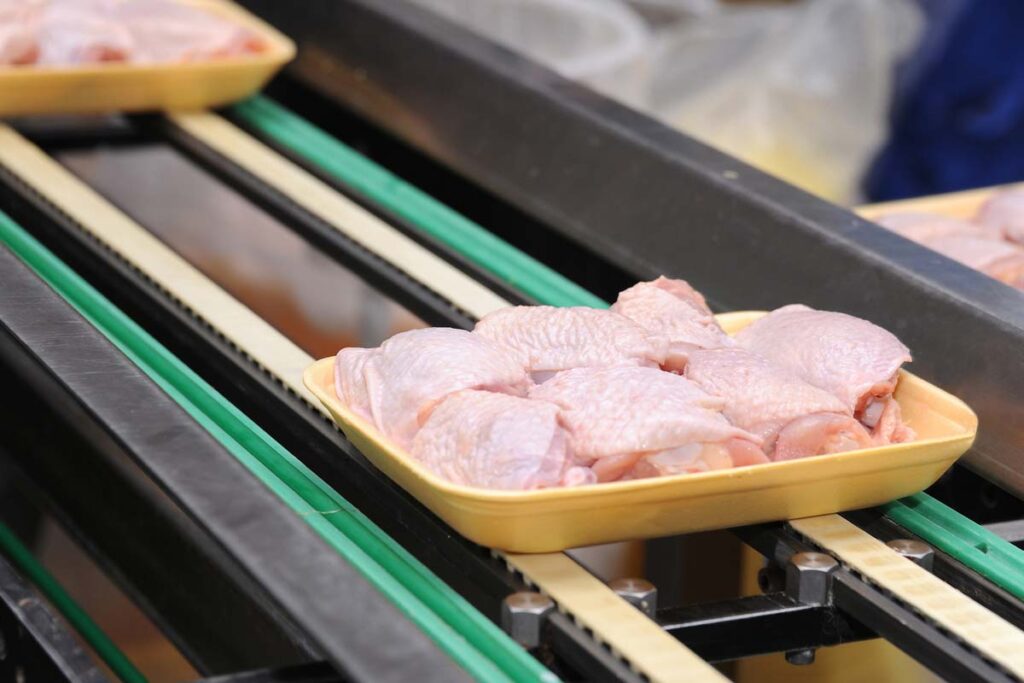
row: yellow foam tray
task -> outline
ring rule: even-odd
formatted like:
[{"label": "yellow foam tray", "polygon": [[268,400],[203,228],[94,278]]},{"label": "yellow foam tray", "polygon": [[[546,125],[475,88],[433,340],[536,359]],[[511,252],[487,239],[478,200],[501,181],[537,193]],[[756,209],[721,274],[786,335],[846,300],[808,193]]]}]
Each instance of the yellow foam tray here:
[{"label": "yellow foam tray", "polygon": [[280,68],[294,57],[296,47],[287,37],[233,3],[222,0],[179,0],[253,30],[267,44],[263,51],[250,55],[191,63],[134,65],[117,63],[68,67],[23,66],[0,67],[0,116],[186,110],[221,106],[244,98],[260,90]]},{"label": "yellow foam tray", "polygon": [[[352,443],[381,470],[467,538],[483,545],[521,553],[553,552],[579,546],[700,531],[833,513],[876,505],[923,490],[938,479],[974,443],[978,417],[958,398],[903,370],[896,394],[906,421],[919,435],[913,442],[816,457],[706,473],[521,492],[489,490],[450,483],[422,467],[408,453],[389,442],[371,424],[348,410],[334,393],[333,358],[318,361],[304,372],[304,383],[326,407]],[[764,313],[744,312],[719,315],[717,320],[732,334]]]}]

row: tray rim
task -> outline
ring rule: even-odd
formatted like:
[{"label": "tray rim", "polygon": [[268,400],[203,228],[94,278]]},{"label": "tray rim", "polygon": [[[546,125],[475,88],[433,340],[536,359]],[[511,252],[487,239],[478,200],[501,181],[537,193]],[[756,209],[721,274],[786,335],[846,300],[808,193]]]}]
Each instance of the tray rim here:
[{"label": "tray rim", "polygon": [[[816,479],[808,474],[808,459],[772,462],[711,472],[684,474],[621,482],[610,482],[580,487],[563,487],[526,491],[512,491],[482,488],[453,483],[427,469],[402,448],[380,433],[371,423],[348,409],[335,394],[332,381],[328,391],[315,380],[329,363],[332,368],[329,374],[333,378],[334,356],[318,360],[303,371],[303,383],[324,405],[346,435],[349,429],[355,429],[361,437],[372,441],[398,466],[409,470],[437,493],[469,502],[505,505],[524,503],[536,504],[598,499],[642,492],[650,498],[662,494],[673,497],[686,496],[687,482],[719,482],[732,491],[773,486],[772,480],[785,477],[791,471],[803,472],[803,476],[792,477],[780,484],[788,484],[798,479],[810,484]],[[973,410],[959,398],[901,368],[901,382],[920,384],[924,388],[938,392],[947,403],[962,408],[972,419],[959,434],[814,457],[813,462],[822,466],[810,468],[826,470],[829,463],[856,471],[861,463],[860,474],[899,469],[899,463],[880,467],[874,462],[882,457],[904,455],[909,451],[929,452],[926,446],[964,444],[963,453],[970,448],[976,438],[978,419]],[[762,311],[742,311],[715,316],[724,327],[742,326],[766,314]],[[930,454],[904,463],[909,467],[941,460]],[[700,497],[722,492],[701,488]],[[950,464],[961,456],[950,459]]]}]

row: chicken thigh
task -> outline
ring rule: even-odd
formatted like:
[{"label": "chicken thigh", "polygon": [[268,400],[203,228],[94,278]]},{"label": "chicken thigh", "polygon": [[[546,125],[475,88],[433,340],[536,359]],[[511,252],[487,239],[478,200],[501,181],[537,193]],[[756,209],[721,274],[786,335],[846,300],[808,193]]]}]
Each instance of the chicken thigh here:
[{"label": "chicken thigh", "polygon": [[483,391],[466,390],[448,395],[433,411],[413,440],[411,452],[414,457],[435,473],[454,483],[495,489],[525,490],[592,483],[597,479],[590,468],[574,465],[568,446],[569,439],[558,421],[559,408],[554,404]]},{"label": "chicken thigh", "polygon": [[723,414],[734,425],[752,433],[763,439],[766,452],[776,461],[870,447],[874,443],[868,432],[852,415],[852,411],[836,396],[804,381],[791,372],[760,356],[740,348],[692,351],[684,374],[708,393],[725,401]]},{"label": "chicken thigh", "polygon": [[865,320],[841,313],[815,310],[803,305],[789,305],[774,311],[740,331],[735,338],[739,345],[791,371],[803,380],[836,395],[848,409],[859,419],[871,403],[887,400],[895,390],[900,366],[912,360],[909,351],[892,333]]},{"label": "chicken thigh", "polygon": [[652,335],[631,320],[615,312],[583,307],[520,306],[501,309],[487,315],[479,321],[474,329],[475,334],[508,348],[532,375],[535,381],[544,381],[556,372],[578,367],[641,366],[657,366],[664,362],[667,344],[663,338]]},{"label": "chicken thigh", "polygon": [[680,372],[685,366],[687,354],[690,350],[716,348],[732,345],[732,341],[716,322],[702,295],[684,281],[662,277],[650,282],[642,282],[621,292],[611,310],[619,313],[632,320],[652,333],[666,337],[669,344],[667,356],[663,366],[666,370]]},{"label": "chicken thigh", "polygon": [[336,356],[335,379],[337,395],[357,414],[372,421],[378,430],[401,446],[407,447],[436,404],[447,395],[465,389],[478,389],[524,396],[530,383],[525,371],[513,356],[493,342],[467,331],[447,328],[429,328],[410,331],[393,336],[376,349],[344,348]]},{"label": "chicken thigh", "polygon": [[1015,288],[1024,289],[1024,249],[1005,241],[958,235],[949,235],[928,240],[923,243],[930,248],[946,256]]},{"label": "chicken thigh", "polygon": [[610,481],[622,478],[705,471],[766,461],[757,437],[730,424],[720,413],[725,402],[709,395],[684,377],[653,368],[633,367],[579,368],[559,373],[548,381],[531,389],[529,398],[550,401],[562,407],[561,421],[568,431],[575,457],[582,462],[589,462],[599,481]]},{"label": "chicken thigh", "polygon": [[980,224],[992,228],[1004,239],[1020,244],[1024,244],[1024,189],[1013,189],[996,193],[983,204],[976,217],[976,221]]},{"label": "chicken thigh", "polygon": [[874,221],[879,225],[908,239],[918,242],[923,242],[930,239],[952,235],[962,235],[980,237],[996,237],[996,232],[985,229],[971,222],[935,214],[914,212],[903,212],[881,216]]}]

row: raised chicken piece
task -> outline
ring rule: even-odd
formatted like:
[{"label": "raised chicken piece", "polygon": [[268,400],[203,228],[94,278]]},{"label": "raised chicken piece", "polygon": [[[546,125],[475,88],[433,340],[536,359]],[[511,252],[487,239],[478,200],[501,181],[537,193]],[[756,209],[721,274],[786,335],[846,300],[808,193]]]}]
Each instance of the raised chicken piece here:
[{"label": "raised chicken piece", "polygon": [[978,223],[994,230],[1004,239],[1020,244],[1024,244],[1024,189],[1012,189],[997,192],[982,205],[975,219]]},{"label": "raised chicken piece", "polygon": [[884,215],[874,220],[879,225],[908,239],[918,242],[922,242],[931,239],[953,235],[961,235],[978,237],[995,236],[994,231],[988,230],[972,222],[930,213],[916,212],[904,212]]},{"label": "raised chicken piece", "polygon": [[762,438],[767,453],[774,460],[789,459],[844,451],[874,445],[867,431],[852,415],[852,411],[836,396],[801,379],[793,373],[756,354],[741,348],[692,351],[685,375],[709,394],[724,400],[723,414],[732,424]]},{"label": "raised chicken piece", "polygon": [[615,312],[583,307],[520,306],[501,309],[487,315],[477,323],[474,333],[510,349],[533,376],[535,381],[544,381],[557,372],[577,367],[658,366],[665,360],[667,344],[664,339],[651,334],[629,319]]},{"label": "raised chicken piece", "polygon": [[263,40],[250,30],[201,9],[172,0],[132,0],[115,5],[113,16],[134,38],[139,46],[133,60],[141,63],[162,63],[189,62],[242,55],[263,49]]},{"label": "raised chicken piece", "polygon": [[1004,241],[966,236],[953,235],[931,239],[923,243],[928,247],[946,256],[1015,288],[1024,289],[1024,249]]},{"label": "raised chicken piece", "polygon": [[559,408],[552,403],[481,391],[467,390],[452,394],[441,401],[416,435],[411,448],[412,455],[432,471],[454,483],[496,489],[525,490],[592,483],[597,479],[588,467],[575,465],[568,446],[569,438],[558,422]]},{"label": "raised chicken piece", "polygon": [[694,349],[718,348],[732,345],[732,341],[716,322],[702,295],[683,280],[670,279],[663,276],[651,282],[642,282],[621,292],[611,310],[621,314],[653,333],[666,337],[669,343],[668,352],[663,367],[667,370],[679,372],[685,367],[687,354]]},{"label": "raised chicken piece", "polygon": [[859,418],[871,402],[887,400],[895,390],[901,365],[912,360],[909,350],[890,332],[865,320],[841,313],[815,310],[803,305],[789,305],[774,311],[741,330],[734,338],[741,347],[760,355],[792,372],[803,380],[836,395],[846,408]]},{"label": "raised chicken piece", "polygon": [[511,354],[486,339],[463,330],[444,328],[429,328],[406,332],[393,336],[376,349],[346,348],[337,353],[335,368],[335,386],[337,394],[348,407],[363,417],[372,421],[379,431],[403,447],[407,447],[436,404],[447,395],[465,389],[476,389],[524,396],[530,383],[524,370]]},{"label": "raised chicken piece", "polygon": [[611,481],[626,476],[652,476],[657,473],[695,472],[766,461],[757,437],[730,424],[720,413],[724,401],[709,395],[684,377],[653,368],[633,367],[579,368],[559,373],[548,381],[531,389],[529,398],[549,401],[562,407],[561,421],[570,434],[572,450],[579,461],[590,464],[599,481]]},{"label": "raised chicken piece", "polygon": [[76,65],[109,62],[124,62],[132,58],[137,44],[130,32],[111,14],[115,3],[111,0],[52,0],[42,10],[38,20],[39,65]]}]

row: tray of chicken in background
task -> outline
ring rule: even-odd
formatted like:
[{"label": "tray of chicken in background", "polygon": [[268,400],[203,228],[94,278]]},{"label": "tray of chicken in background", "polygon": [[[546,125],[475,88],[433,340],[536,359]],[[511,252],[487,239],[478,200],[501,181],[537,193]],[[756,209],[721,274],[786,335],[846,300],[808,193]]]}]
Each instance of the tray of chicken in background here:
[{"label": "tray of chicken in background", "polygon": [[227,0],[0,0],[0,116],[131,112],[215,107],[237,101],[259,90],[296,53],[293,43],[274,29]]},{"label": "tray of chicken in background", "polygon": [[843,314],[790,306],[769,313],[747,312],[712,315],[701,296],[682,281],[662,278],[623,291],[612,309],[511,307],[486,315],[472,332],[434,327],[399,334],[373,349],[349,348],[308,368],[303,379],[350,439],[374,464],[464,536],[483,545],[518,552],[549,552],[585,545],[662,536],[838,512],[881,504],[926,489],[973,444],[978,418],[960,400],[902,369],[911,353],[895,336],[871,323]]}]

